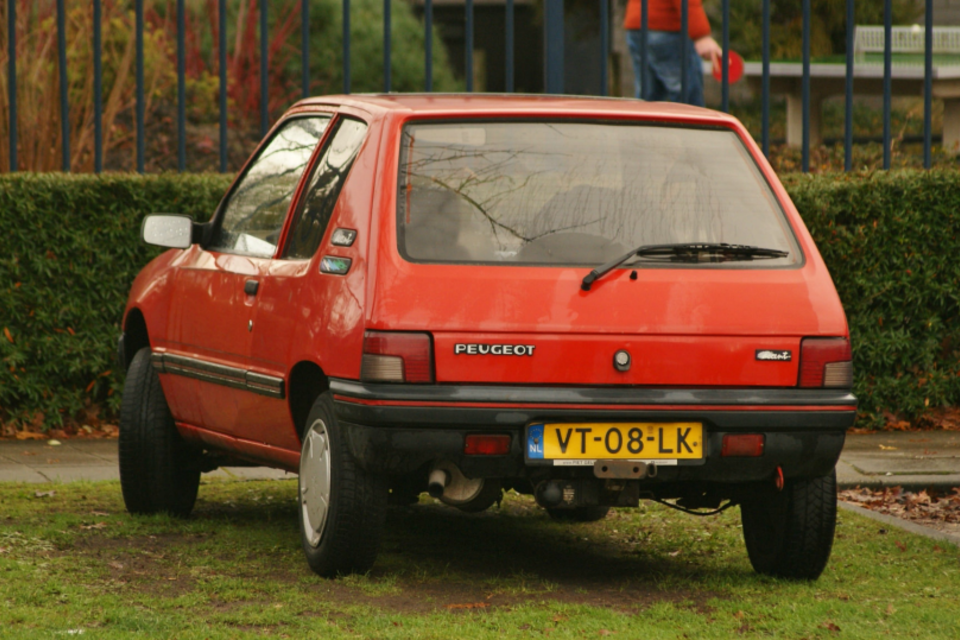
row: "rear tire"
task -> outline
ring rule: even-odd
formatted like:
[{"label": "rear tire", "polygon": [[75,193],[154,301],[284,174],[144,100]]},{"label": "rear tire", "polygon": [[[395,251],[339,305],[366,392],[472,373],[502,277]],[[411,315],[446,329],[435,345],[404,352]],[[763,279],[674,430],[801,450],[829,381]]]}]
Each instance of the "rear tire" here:
[{"label": "rear tire", "polygon": [[837,499],[836,476],[834,469],[828,476],[788,481],[781,492],[777,492],[770,484],[740,505],[744,537],[751,564],[758,573],[784,578],[800,580],[816,580],[826,567],[832,547],[836,521]]},{"label": "rear tire", "polygon": [[334,413],[332,397],[328,391],[317,398],[308,416],[304,433],[299,475],[298,508],[302,545],[308,565],[318,575],[325,577],[368,571],[374,565],[379,549],[381,533],[385,522],[388,488],[384,478],[365,472],[354,460]]},{"label": "rear tire", "polygon": [[595,522],[604,519],[610,510],[610,506],[583,506],[585,507],[566,508],[546,508],[549,515],[554,521],[572,523],[584,523]]},{"label": "rear tire", "polygon": [[122,399],[119,429],[119,466],[122,492],[127,510],[134,514],[149,514],[164,512],[181,517],[187,517],[195,504],[200,478],[200,451],[190,446],[179,434],[164,396],[159,377],[150,360],[150,348],[143,348],[136,353],[127,372]]}]

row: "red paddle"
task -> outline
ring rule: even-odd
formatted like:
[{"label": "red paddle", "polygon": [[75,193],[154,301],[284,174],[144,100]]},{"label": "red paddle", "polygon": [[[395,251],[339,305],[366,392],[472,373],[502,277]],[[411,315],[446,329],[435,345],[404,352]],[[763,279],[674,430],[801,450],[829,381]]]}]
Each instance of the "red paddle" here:
[{"label": "red paddle", "polygon": [[[730,84],[734,84],[742,78],[744,70],[744,62],[741,56],[731,49],[728,53],[728,79]],[[718,82],[722,82],[722,57],[718,56],[714,61],[712,68],[712,75]]]}]

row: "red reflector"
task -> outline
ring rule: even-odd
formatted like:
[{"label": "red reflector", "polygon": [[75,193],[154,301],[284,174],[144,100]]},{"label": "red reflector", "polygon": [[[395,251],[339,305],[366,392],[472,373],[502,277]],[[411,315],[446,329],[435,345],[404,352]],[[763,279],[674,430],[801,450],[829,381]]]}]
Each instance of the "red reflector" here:
[{"label": "red reflector", "polygon": [[505,455],[509,453],[510,449],[511,439],[510,435],[467,435],[465,440],[464,453],[467,455]]},{"label": "red reflector", "polygon": [[403,382],[430,383],[434,382],[432,363],[432,350],[431,337],[428,333],[366,331],[364,335],[363,353],[371,355],[391,356],[400,358],[403,362]]},{"label": "red reflector", "polygon": [[727,434],[723,436],[721,455],[723,457],[758,457],[763,454],[764,444],[764,434]]},{"label": "red reflector", "polygon": [[849,340],[845,338],[804,338],[801,343],[800,358],[799,387],[824,387],[825,366],[830,363],[847,362],[853,360]]}]

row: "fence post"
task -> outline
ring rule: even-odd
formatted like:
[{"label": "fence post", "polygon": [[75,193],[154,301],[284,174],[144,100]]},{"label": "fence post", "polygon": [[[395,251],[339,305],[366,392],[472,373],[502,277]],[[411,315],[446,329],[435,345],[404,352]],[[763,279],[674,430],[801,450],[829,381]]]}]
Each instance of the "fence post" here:
[{"label": "fence post", "polygon": [[261,137],[265,136],[269,128],[268,76],[269,68],[268,31],[268,25],[267,0],[260,0],[259,7],[260,73],[260,133]]},{"label": "fence post", "polygon": [[304,99],[310,97],[310,67],[309,63],[310,43],[309,0],[302,0],[301,7],[301,35],[302,85],[302,96]]},{"label": "fence post", "polygon": [[687,102],[689,82],[690,82],[688,69],[689,61],[688,33],[689,29],[689,0],[681,0],[681,15],[680,30],[681,38],[679,39],[681,48],[681,102]]},{"label": "fence post", "polygon": [[383,66],[384,82],[384,91],[388,93],[391,91],[391,0],[384,0],[384,31],[383,38],[384,44],[383,48],[384,54]]},{"label": "fence post", "polygon": [[648,39],[648,8],[649,0],[641,0],[641,32],[640,37],[641,41],[640,50],[640,71],[639,75],[640,79],[639,96],[641,99],[646,100],[648,95],[648,78],[647,69],[648,53],[647,49]]},{"label": "fence post", "polygon": [[854,60],[854,33],[855,15],[854,0],[846,0],[846,35],[847,39],[846,50],[845,120],[844,155],[844,170],[848,172],[852,170],[852,149],[853,127],[852,117],[853,109],[853,82]]},{"label": "fence post", "polygon": [[932,0],[927,0],[925,10],[925,29],[924,94],[924,168],[929,169],[932,163],[931,153],[932,139],[932,62],[933,40],[933,4]]},{"label": "fence post", "polygon": [[474,92],[474,87],[473,53],[474,45],[474,19],[473,0],[465,0],[465,65],[466,87],[467,92]]},{"label": "fence post", "polygon": [[227,39],[226,0],[218,0],[218,25],[219,33],[218,44],[219,66],[219,100],[220,166],[220,173],[226,173],[228,168],[227,141],[228,132],[227,125],[227,54],[226,43]]},{"label": "fence post", "polygon": [[802,9],[802,82],[801,90],[802,110],[802,171],[805,173],[809,171],[810,133],[810,42],[811,0],[803,0]]},{"label": "fence post", "polygon": [[17,135],[17,92],[16,88],[17,82],[16,57],[16,0],[8,0],[7,5],[8,49],[8,88],[9,114],[9,171],[16,172],[18,168],[17,148],[18,144]]},{"label": "fence post", "polygon": [[600,66],[600,91],[602,96],[609,96],[609,91],[608,68],[609,66],[609,29],[610,25],[609,10],[609,0],[600,0]]},{"label": "fence post", "polygon": [[66,13],[64,0],[57,0],[57,26],[60,106],[62,145],[62,169],[65,173],[71,170],[70,148],[69,96],[66,51]]},{"label": "fence post", "polygon": [[433,26],[433,11],[432,0],[425,0],[424,6],[425,18],[425,92],[432,92],[433,88],[432,78],[433,72],[432,66]]},{"label": "fence post", "polygon": [[505,87],[506,92],[512,93],[515,89],[514,50],[514,25],[515,9],[514,0],[506,0],[505,30],[506,48],[506,60],[505,64],[506,68]]},{"label": "fence post", "polygon": [[94,130],[95,161],[94,166],[96,173],[101,173],[103,166],[102,104],[102,0],[94,0],[93,13],[93,36],[94,42],[93,49],[94,79]]},{"label": "fence post", "polygon": [[351,90],[350,44],[350,0],[343,0],[342,18],[343,28],[343,33],[342,37],[343,45],[343,90],[344,94],[349,94]]},{"label": "fence post", "polygon": [[722,58],[721,62],[722,66],[721,101],[721,108],[723,112],[729,113],[729,30],[730,0],[722,0]]},{"label": "fence post", "polygon": [[544,69],[545,79],[544,84],[546,93],[561,94],[564,90],[564,66],[563,62],[564,50],[564,11],[563,0],[544,0]]},{"label": "fence post", "polygon": [[885,0],[884,5],[884,70],[883,89],[884,93],[883,104],[883,169],[887,171],[890,167],[891,155],[890,149],[891,139],[891,105],[892,83],[892,0]]},{"label": "fence post", "polygon": [[177,116],[178,138],[178,172],[184,172],[186,165],[186,123],[185,110],[186,106],[185,83],[185,9],[184,0],[177,0],[176,10],[177,32]]},{"label": "fence post", "polygon": [[770,128],[770,0],[762,0],[762,77],[761,100],[761,131],[762,149],[765,157],[769,158]]},{"label": "fence post", "polygon": [[136,156],[137,172],[144,173],[145,145],[144,124],[145,116],[144,91],[144,15],[143,0],[136,0],[135,5],[136,72]]}]

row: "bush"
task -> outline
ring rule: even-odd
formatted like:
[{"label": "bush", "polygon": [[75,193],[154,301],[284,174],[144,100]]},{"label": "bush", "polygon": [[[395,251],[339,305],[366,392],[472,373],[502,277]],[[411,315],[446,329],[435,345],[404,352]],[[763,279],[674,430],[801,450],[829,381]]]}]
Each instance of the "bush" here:
[{"label": "bush", "polygon": [[[221,175],[105,175],[19,174],[0,176],[0,356],[0,421],[55,424],[85,419],[100,406],[110,414],[117,409],[122,376],[115,366],[115,345],[127,292],[135,275],[158,251],[138,241],[142,215],[156,211],[183,212],[207,220],[231,179]],[[928,408],[960,405],[960,259],[960,173],[953,171],[900,171],[891,173],[791,175],[784,180],[827,262],[846,309],[853,341],[856,392],[861,401],[861,426],[880,424],[885,410],[916,418]]]},{"label": "bush", "polygon": [[101,405],[111,413],[118,407],[122,378],[114,363],[121,316],[127,293],[136,273],[160,251],[139,242],[141,217],[155,211],[181,212],[208,219],[228,185],[230,177],[218,175],[162,175],[156,176],[114,175],[14,174],[0,177],[0,290],[0,418],[56,425],[66,419],[83,419],[83,410],[94,411]]},{"label": "bush", "polygon": [[847,313],[854,353],[855,392],[860,399],[861,426],[879,426],[886,410],[913,419],[929,408],[960,405],[960,259],[960,174],[954,170],[919,171],[909,170],[852,175],[822,174],[817,176],[791,175],[783,180],[825,259]]}]

